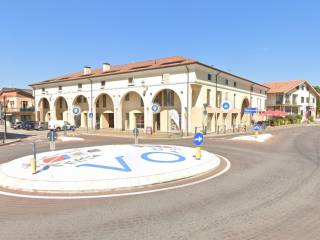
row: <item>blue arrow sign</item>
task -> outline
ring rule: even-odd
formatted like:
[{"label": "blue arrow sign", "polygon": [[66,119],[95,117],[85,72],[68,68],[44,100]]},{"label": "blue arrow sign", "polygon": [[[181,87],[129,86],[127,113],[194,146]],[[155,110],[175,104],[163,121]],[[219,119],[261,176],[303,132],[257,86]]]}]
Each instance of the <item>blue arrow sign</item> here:
[{"label": "blue arrow sign", "polygon": [[261,131],[262,128],[261,125],[255,124],[253,127],[254,131]]},{"label": "blue arrow sign", "polygon": [[244,113],[250,114],[253,113],[251,114],[256,113],[258,112],[257,108],[249,107],[251,108],[246,108],[244,109]]},{"label": "blue arrow sign", "polygon": [[195,134],[193,140],[194,144],[197,146],[199,146],[203,144],[204,138],[202,133],[199,132]]},{"label": "blue arrow sign", "polygon": [[93,118],[93,113],[91,111],[89,114],[89,118]]},{"label": "blue arrow sign", "polygon": [[231,107],[231,106],[230,102],[226,101],[225,100],[222,104],[222,106],[223,110],[228,111]]}]

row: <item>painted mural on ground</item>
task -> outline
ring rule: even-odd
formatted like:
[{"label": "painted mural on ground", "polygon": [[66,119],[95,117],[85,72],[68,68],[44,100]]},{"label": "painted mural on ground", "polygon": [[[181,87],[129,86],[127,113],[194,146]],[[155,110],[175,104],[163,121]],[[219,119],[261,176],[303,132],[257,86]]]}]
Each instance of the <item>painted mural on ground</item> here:
[{"label": "painted mural on ground", "polygon": [[102,146],[73,149],[42,153],[37,155],[37,174],[31,175],[30,162],[32,156],[23,157],[1,165],[0,168],[1,172],[8,176],[22,179],[51,181],[55,182],[64,181],[91,181],[113,179],[122,179],[164,174],[191,170],[202,165],[209,165],[213,168],[219,165],[220,161],[218,157],[206,151],[202,151],[202,159],[197,161],[194,157],[194,149],[190,147],[162,145],[108,145]]}]

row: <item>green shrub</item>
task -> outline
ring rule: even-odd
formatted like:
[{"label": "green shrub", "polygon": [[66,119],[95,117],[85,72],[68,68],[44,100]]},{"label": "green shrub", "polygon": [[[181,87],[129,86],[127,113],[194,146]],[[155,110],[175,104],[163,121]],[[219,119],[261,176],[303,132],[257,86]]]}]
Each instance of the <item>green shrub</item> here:
[{"label": "green shrub", "polygon": [[315,121],[313,116],[309,116],[308,119],[310,122],[314,122]]}]

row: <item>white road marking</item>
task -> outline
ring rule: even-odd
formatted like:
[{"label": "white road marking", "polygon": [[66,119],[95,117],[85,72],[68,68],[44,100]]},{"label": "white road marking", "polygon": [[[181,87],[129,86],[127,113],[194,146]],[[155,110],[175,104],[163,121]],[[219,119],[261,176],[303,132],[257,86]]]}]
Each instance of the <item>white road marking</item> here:
[{"label": "white road marking", "polygon": [[226,161],[227,165],[222,171],[207,178],[203,179],[193,182],[171,187],[163,188],[159,189],[149,190],[138,192],[123,193],[113,194],[100,195],[80,196],[38,196],[25,194],[21,194],[8,192],[0,191],[0,195],[15,197],[21,198],[38,199],[51,199],[64,200],[85,199],[106,198],[114,197],[127,196],[138,195],[157,192],[170,190],[177,189],[185,187],[194,185],[210,180],[223,174],[228,171],[231,167],[231,165],[230,161],[226,158],[220,155],[216,154],[218,156],[225,161]]}]

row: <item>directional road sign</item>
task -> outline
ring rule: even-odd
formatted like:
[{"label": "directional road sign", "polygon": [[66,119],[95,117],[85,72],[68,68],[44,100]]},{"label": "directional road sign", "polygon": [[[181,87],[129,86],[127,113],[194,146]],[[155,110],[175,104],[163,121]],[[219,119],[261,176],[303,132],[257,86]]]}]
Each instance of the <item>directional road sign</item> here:
[{"label": "directional road sign", "polygon": [[226,111],[230,110],[231,108],[231,103],[228,101],[223,101],[221,105],[223,110]]},{"label": "directional road sign", "polygon": [[72,111],[75,116],[77,116],[81,114],[81,108],[78,106],[73,106]]},{"label": "directional road sign", "polygon": [[257,124],[256,123],[253,127],[253,130],[256,131],[261,131],[262,127],[261,125]]},{"label": "directional road sign", "polygon": [[159,104],[155,103],[153,103],[151,107],[151,109],[153,113],[159,113],[160,112],[160,108]]},{"label": "directional road sign", "polygon": [[249,114],[253,114],[258,112],[257,108],[251,107],[247,108],[245,108],[244,111],[244,113]]},{"label": "directional road sign", "polygon": [[202,133],[199,132],[195,134],[193,140],[194,144],[197,146],[199,146],[203,144],[204,138]]}]

